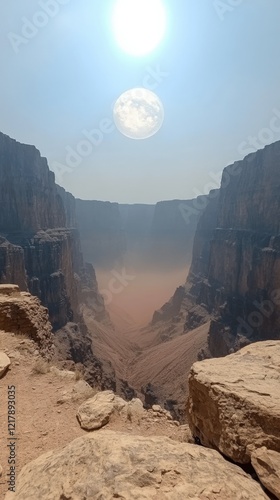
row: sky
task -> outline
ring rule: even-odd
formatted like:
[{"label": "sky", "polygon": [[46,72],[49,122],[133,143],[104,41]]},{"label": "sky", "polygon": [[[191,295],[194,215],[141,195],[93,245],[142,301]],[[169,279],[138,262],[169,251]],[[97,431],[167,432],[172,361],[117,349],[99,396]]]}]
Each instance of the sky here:
[{"label": "sky", "polygon": [[[225,166],[266,145],[280,139],[280,67],[279,60],[280,38],[280,0],[162,0],[167,12],[167,29],[163,40],[153,52],[145,56],[135,57],[124,52],[117,42],[112,26],[112,15],[116,0],[0,0],[0,43],[1,65],[0,92],[0,130],[21,142],[35,145],[48,160],[50,169],[55,171],[57,182],[78,198],[131,203],[154,203],[161,200],[192,198],[218,186],[222,170]],[[124,136],[115,126],[113,120],[113,107],[119,97],[129,89],[147,87],[159,96],[164,108],[164,123],[156,134],[144,140],[135,140]],[[53,3],[52,15],[39,16],[47,5]],[[89,148],[88,136],[93,140]]]}]

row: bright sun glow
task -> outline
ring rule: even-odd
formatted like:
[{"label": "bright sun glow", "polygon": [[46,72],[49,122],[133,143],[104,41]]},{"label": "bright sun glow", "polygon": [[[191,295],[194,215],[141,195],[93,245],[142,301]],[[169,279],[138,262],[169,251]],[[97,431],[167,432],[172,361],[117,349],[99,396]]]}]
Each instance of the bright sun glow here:
[{"label": "bright sun glow", "polygon": [[126,52],[135,56],[143,56],[153,51],[161,41],[165,33],[166,27],[166,12],[161,0],[117,0],[113,16],[113,25],[116,38],[121,48]]}]

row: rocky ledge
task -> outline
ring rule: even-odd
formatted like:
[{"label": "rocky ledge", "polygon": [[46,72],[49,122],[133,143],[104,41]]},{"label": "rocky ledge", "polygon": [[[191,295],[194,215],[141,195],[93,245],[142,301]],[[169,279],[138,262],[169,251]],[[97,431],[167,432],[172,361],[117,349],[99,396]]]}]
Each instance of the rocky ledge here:
[{"label": "rocky ledge", "polygon": [[206,360],[193,365],[189,378],[189,384],[190,394],[188,404],[189,423],[193,434],[205,446],[215,448],[234,461],[241,464],[252,463],[263,484],[275,495],[280,499],[280,368],[280,341],[267,341],[256,343],[246,347],[235,353],[224,358]]},{"label": "rocky ledge", "polygon": [[0,330],[17,334],[25,335],[36,342],[39,351],[46,359],[50,359],[54,353],[54,338],[47,308],[43,307],[38,298],[26,292],[21,292],[17,285],[7,284],[9,285],[0,285]]},{"label": "rocky ledge", "polygon": [[238,467],[225,461],[218,452],[186,443],[177,443],[168,438],[162,437],[149,438],[108,431],[99,431],[77,439],[61,450],[47,453],[24,467],[18,479],[16,494],[7,494],[5,500],[13,499],[17,500],[108,499],[118,498],[128,500],[137,499],[141,500],[148,499],[162,500],[166,499],[179,500],[184,499],[215,500],[249,499],[262,500],[269,498],[262,490],[261,486]]}]

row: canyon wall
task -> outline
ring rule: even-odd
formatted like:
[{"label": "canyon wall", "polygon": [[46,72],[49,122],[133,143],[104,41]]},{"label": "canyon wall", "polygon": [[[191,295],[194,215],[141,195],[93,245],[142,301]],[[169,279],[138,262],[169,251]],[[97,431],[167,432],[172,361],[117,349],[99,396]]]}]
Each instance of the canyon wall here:
[{"label": "canyon wall", "polygon": [[280,338],[280,185],[279,177],[280,159],[280,142],[276,142],[224,169],[219,193],[214,191],[199,221],[194,243],[192,264],[184,288],[180,293],[180,303],[178,307],[178,291],[172,300],[154,315],[154,322],[163,329],[162,321],[169,310],[168,322],[169,331],[180,316],[184,326],[180,333],[186,333],[212,318],[208,338],[209,350],[201,356],[223,356],[255,341]]},{"label": "canyon wall", "polygon": [[[144,339],[152,345],[152,349],[163,349],[166,343],[166,350],[173,343],[190,336],[203,324],[207,326],[208,334],[207,344],[196,353],[199,359],[214,357],[222,357],[256,341],[280,339],[280,182],[279,178],[280,158],[280,141],[225,168],[222,177],[220,190],[209,193],[208,202],[199,220],[194,241],[192,262],[186,283],[178,288],[169,302],[154,314],[153,320],[146,330]],[[160,400],[161,393],[167,394],[166,386],[143,387],[145,397],[152,394],[156,400]],[[173,409],[177,407],[185,393],[178,395]]]},{"label": "canyon wall", "polygon": [[121,217],[118,204],[114,203],[97,201],[87,201],[76,199],[76,206],[77,220],[80,234],[83,253],[85,259],[95,267],[104,268],[114,268],[115,265],[122,265],[126,246]]},{"label": "canyon wall", "polygon": [[[84,264],[80,246],[79,235],[76,228],[75,201],[73,196],[55,184],[54,174],[48,168],[47,160],[41,157],[39,151],[33,146],[21,144],[5,135],[0,133],[0,194],[1,200],[0,223],[0,283],[17,283],[23,291],[29,291],[40,298],[41,302],[48,308],[53,329],[57,330],[71,321],[80,321],[79,303],[83,288],[88,286]],[[101,311],[106,315],[101,296],[97,296],[97,283],[92,283]]]},{"label": "canyon wall", "polygon": [[105,202],[76,200],[77,220],[82,242],[83,253],[88,261],[98,268],[112,269],[119,266],[128,265],[134,268],[165,272],[171,269],[177,269],[187,265],[191,259],[193,241],[197,223],[201,212],[191,208],[195,200],[177,200],[160,202],[155,205],[136,204],[129,205]]},{"label": "canyon wall", "polygon": [[280,142],[277,142],[224,169],[221,185],[217,225],[211,245],[207,282],[201,288],[201,293],[209,311],[214,313],[215,317],[211,324],[209,336],[209,347],[212,355],[221,356],[252,341],[280,338],[280,218],[280,183],[279,178],[280,156]]}]

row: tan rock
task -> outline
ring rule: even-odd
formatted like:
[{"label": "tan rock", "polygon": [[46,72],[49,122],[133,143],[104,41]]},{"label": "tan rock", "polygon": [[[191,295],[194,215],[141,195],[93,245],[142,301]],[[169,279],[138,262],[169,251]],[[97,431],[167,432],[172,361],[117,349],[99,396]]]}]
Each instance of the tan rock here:
[{"label": "tan rock", "polygon": [[0,466],[0,477],[1,477],[3,473],[3,469],[1,465]]},{"label": "tan rock", "polygon": [[83,403],[78,410],[77,417],[80,424],[83,429],[88,430],[94,430],[98,429],[102,427],[108,423],[111,415],[116,411],[121,411],[127,404],[124,400],[117,396],[111,391],[98,392],[93,398],[92,398]]},{"label": "tan rock", "polygon": [[270,450],[268,450],[265,446],[254,451],[252,455],[252,464],[259,478],[262,483],[270,492],[274,494],[277,499],[280,499],[280,453]]},{"label": "tan rock", "polygon": [[0,295],[4,295],[13,296],[20,295],[20,290],[18,285],[12,284],[0,284]]},{"label": "tan rock", "polygon": [[62,395],[58,398],[57,403],[61,404],[72,401],[77,401],[86,400],[94,395],[94,390],[87,382],[83,380],[80,380],[76,382],[72,388],[66,391],[63,391]]},{"label": "tan rock", "polygon": [[146,438],[107,431],[100,431],[77,439],[60,451],[48,452],[24,467],[18,477],[16,493],[12,496],[6,495],[5,500],[12,498],[16,500],[60,500],[64,498],[76,500],[89,499],[106,499],[120,498],[127,500],[233,500],[261,500],[268,499],[261,486],[237,466],[227,462],[218,452],[186,443],[178,443],[165,437]]},{"label": "tan rock", "polygon": [[[44,357],[51,358],[53,354],[53,344],[54,338],[49,320],[48,310],[42,306],[40,300],[36,297],[24,292],[14,293],[0,293],[0,329],[11,334],[21,334],[28,337],[33,340]],[[19,288],[15,285],[3,285],[7,287]]]},{"label": "tan rock", "polygon": [[280,452],[280,393],[279,389],[280,377],[280,341],[267,341],[252,344],[235,353],[224,358],[206,360],[194,364],[191,370],[189,381],[190,394],[188,402],[189,423],[192,432],[195,437],[199,438],[202,444],[219,449],[224,454],[239,463],[248,463],[254,450],[263,446]]},{"label": "tan rock", "polygon": [[4,352],[0,351],[0,378],[3,376],[10,365],[11,363],[9,358]]},{"label": "tan rock", "polygon": [[61,370],[54,366],[53,365],[50,369],[50,372],[62,379],[65,379],[74,381],[76,377],[75,373],[69,370]]},{"label": "tan rock", "polygon": [[143,404],[141,400],[137,398],[135,398],[130,401],[126,403],[125,407],[122,409],[122,413],[125,413],[126,415],[127,420],[131,421],[131,422],[135,421],[139,423],[141,420],[145,415],[146,411],[143,406]]}]

